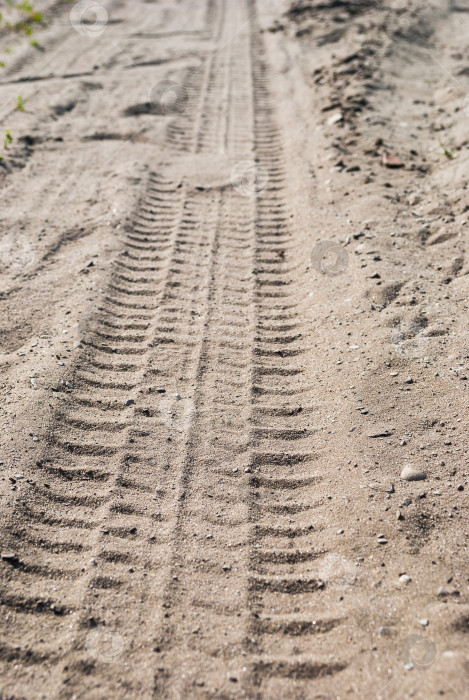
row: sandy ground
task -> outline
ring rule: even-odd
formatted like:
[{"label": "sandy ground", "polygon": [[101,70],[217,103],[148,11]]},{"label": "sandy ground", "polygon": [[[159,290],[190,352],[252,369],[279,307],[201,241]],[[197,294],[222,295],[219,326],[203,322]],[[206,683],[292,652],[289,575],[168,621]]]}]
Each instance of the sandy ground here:
[{"label": "sandy ground", "polygon": [[[0,699],[64,698],[167,698],[340,699],[469,698],[469,617],[467,403],[469,342],[467,233],[469,226],[469,5],[468,0],[300,0],[114,0],[89,10],[84,3],[37,2],[47,21],[35,27],[34,39],[4,28],[0,32],[1,207],[0,214],[0,513]],[[411,482],[400,476],[406,467],[422,478]],[[2,7],[4,23],[14,12]],[[13,141],[1,148],[8,129]]]}]

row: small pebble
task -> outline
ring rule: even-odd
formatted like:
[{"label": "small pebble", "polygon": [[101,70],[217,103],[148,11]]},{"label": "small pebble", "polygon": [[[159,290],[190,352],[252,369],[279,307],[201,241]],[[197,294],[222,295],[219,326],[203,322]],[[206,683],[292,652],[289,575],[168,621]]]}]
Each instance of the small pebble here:
[{"label": "small pebble", "polygon": [[429,625],[429,620],[425,618],[423,619],[421,619],[418,621],[421,626],[425,627]]},{"label": "small pebble", "polygon": [[15,552],[5,552],[1,554],[1,559],[5,561],[16,561],[18,558]]},{"label": "small pebble", "polygon": [[402,574],[399,578],[399,582],[404,585],[409,584],[412,580],[410,576],[406,574]]},{"label": "small pebble", "polygon": [[427,477],[427,473],[409,466],[405,466],[402,471],[400,475],[401,479],[408,481],[416,481],[425,480]]},{"label": "small pebble", "polygon": [[341,112],[337,112],[329,118],[328,123],[331,126],[343,120],[343,115]]}]

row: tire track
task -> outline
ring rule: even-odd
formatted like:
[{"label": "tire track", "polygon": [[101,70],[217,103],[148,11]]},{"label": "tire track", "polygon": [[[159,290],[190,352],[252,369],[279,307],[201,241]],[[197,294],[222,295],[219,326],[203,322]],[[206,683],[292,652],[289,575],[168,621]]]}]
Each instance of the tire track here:
[{"label": "tire track", "polygon": [[[55,416],[46,457],[39,461],[30,494],[18,502],[15,515],[22,518],[9,535],[10,546],[22,555],[4,575],[2,606],[15,609],[15,626],[6,630],[6,638],[17,642],[19,633],[26,638],[47,640],[32,652],[34,658],[44,660],[52,671],[48,680],[53,688],[61,681],[60,656],[49,652],[46,645],[68,626],[56,619],[74,611],[71,602],[81,589],[83,602],[73,619],[78,631],[73,641],[73,660],[67,669],[83,668],[87,654],[84,639],[92,626],[113,624],[109,615],[95,615],[90,598],[98,596],[100,610],[112,611],[114,620],[125,606],[127,626],[132,629],[137,625],[122,594],[121,575],[124,567],[136,562],[141,573],[133,585],[126,583],[128,593],[136,600],[146,600],[145,570],[151,568],[155,555],[149,556],[147,538],[151,539],[157,520],[154,499],[162,496],[161,478],[150,459],[143,457],[138,443],[144,433],[138,412],[142,385],[153,348],[158,319],[155,311],[171,284],[173,259],[185,190],[163,177],[153,175],[141,207],[153,207],[153,218],[143,224],[138,211],[112,273],[102,303],[93,318],[83,341],[84,350],[68,383],[68,394]],[[58,591],[49,606],[55,615],[43,615],[45,597],[50,595],[51,589]],[[155,203],[155,197],[165,192],[165,204]],[[127,555],[129,539],[132,543],[132,555]],[[74,582],[68,589],[63,587],[66,581]],[[140,618],[142,613],[135,607],[135,617]],[[152,576],[152,581],[158,589],[158,581]],[[138,469],[137,478],[129,476]],[[76,647],[83,649],[81,659]]]},{"label": "tire track", "polygon": [[314,405],[312,390],[306,383],[303,370],[308,351],[305,323],[299,309],[304,299],[298,274],[301,270],[301,251],[296,263],[291,216],[286,202],[287,176],[280,134],[275,121],[275,101],[270,93],[269,74],[262,38],[257,25],[255,0],[249,0],[251,19],[251,48],[253,60],[254,136],[256,159],[268,173],[268,184],[256,201],[256,293],[257,325],[253,357],[252,413],[253,417],[250,492],[249,617],[245,649],[251,657],[246,685],[249,696],[261,698],[299,692],[302,698],[313,679],[335,674],[346,667],[346,663],[318,659],[314,637],[332,631],[339,621],[317,618],[318,598],[323,593],[324,583],[315,573],[315,563],[326,553],[314,547],[314,486],[322,480],[315,467],[310,406]]},{"label": "tire track", "polygon": [[[203,291],[207,286],[207,241],[212,203],[180,182],[155,173],[150,176],[147,192],[129,225],[123,251],[117,258],[101,303],[86,327],[82,354],[66,384],[66,393],[53,421],[47,453],[38,463],[31,485],[33,491],[18,499],[7,543],[21,554],[6,567],[0,599],[6,620],[5,639],[0,658],[8,688],[18,680],[51,696],[62,693],[69,697],[77,691],[114,693],[127,674],[116,680],[115,670],[97,662],[87,645],[91,631],[109,634],[126,648],[126,658],[143,667],[135,691],[152,695],[153,675],[145,648],[153,655],[152,636],[162,609],[155,602],[161,597],[171,542],[172,519],[176,506],[169,493],[175,488],[168,462],[176,457],[184,434],[173,430],[174,416],[157,408],[161,379],[171,378],[175,370],[190,372],[202,326],[202,316],[193,324],[194,308],[203,309]],[[163,454],[155,449],[155,442],[172,444]],[[68,651],[55,654],[58,637]],[[83,603],[74,607],[78,589]],[[189,235],[199,230],[198,241]],[[209,6],[209,22],[215,7]],[[175,324],[182,323],[182,336]],[[16,644],[23,638],[23,649]]]}]

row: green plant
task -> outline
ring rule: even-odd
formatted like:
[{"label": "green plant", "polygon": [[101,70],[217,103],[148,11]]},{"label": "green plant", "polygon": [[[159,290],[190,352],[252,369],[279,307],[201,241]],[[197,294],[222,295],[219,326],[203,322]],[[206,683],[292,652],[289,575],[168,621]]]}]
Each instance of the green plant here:
[{"label": "green plant", "polygon": [[23,11],[27,13],[32,13],[34,9],[32,4],[26,1],[19,3],[16,5],[16,9]]},{"label": "green plant", "polygon": [[[8,149],[9,145],[11,145],[13,141],[13,137],[11,135],[10,130],[6,129],[3,143],[3,147],[6,151]],[[4,160],[4,156],[0,155],[0,162]]]},{"label": "green plant", "polygon": [[439,141],[439,142],[444,154],[447,158],[451,160],[452,159],[455,157],[455,150],[451,150],[447,149],[441,140],[440,138]]},{"label": "green plant", "polygon": [[[20,19],[16,22],[5,21],[4,28],[11,31],[19,33],[23,32],[25,35],[30,36],[33,34],[33,26],[30,24],[39,23],[44,24],[43,14],[35,9],[33,4],[27,0],[17,3],[13,0],[6,0],[8,7],[17,10],[20,14]],[[2,21],[2,15],[0,12],[0,25]]]},{"label": "green plant", "polygon": [[9,145],[11,145],[13,141],[13,137],[12,137],[9,129],[6,129],[5,134],[4,141],[3,145],[5,150],[7,149]]},{"label": "green plant", "polygon": [[24,112],[25,110],[25,105],[26,101],[20,94],[17,98],[15,109],[20,110],[18,111]]}]

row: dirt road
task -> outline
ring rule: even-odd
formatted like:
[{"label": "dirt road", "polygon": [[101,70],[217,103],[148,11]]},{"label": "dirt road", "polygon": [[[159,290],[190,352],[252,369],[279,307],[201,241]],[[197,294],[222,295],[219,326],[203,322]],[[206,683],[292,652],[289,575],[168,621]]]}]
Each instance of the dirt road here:
[{"label": "dirt road", "polygon": [[300,2],[249,0],[114,1],[98,3],[37,3],[44,19],[33,22],[35,40],[4,27],[0,35],[2,127],[0,265],[1,478],[0,698],[258,698],[469,698],[469,568],[467,558],[467,331],[468,91],[469,8],[452,3]]}]

